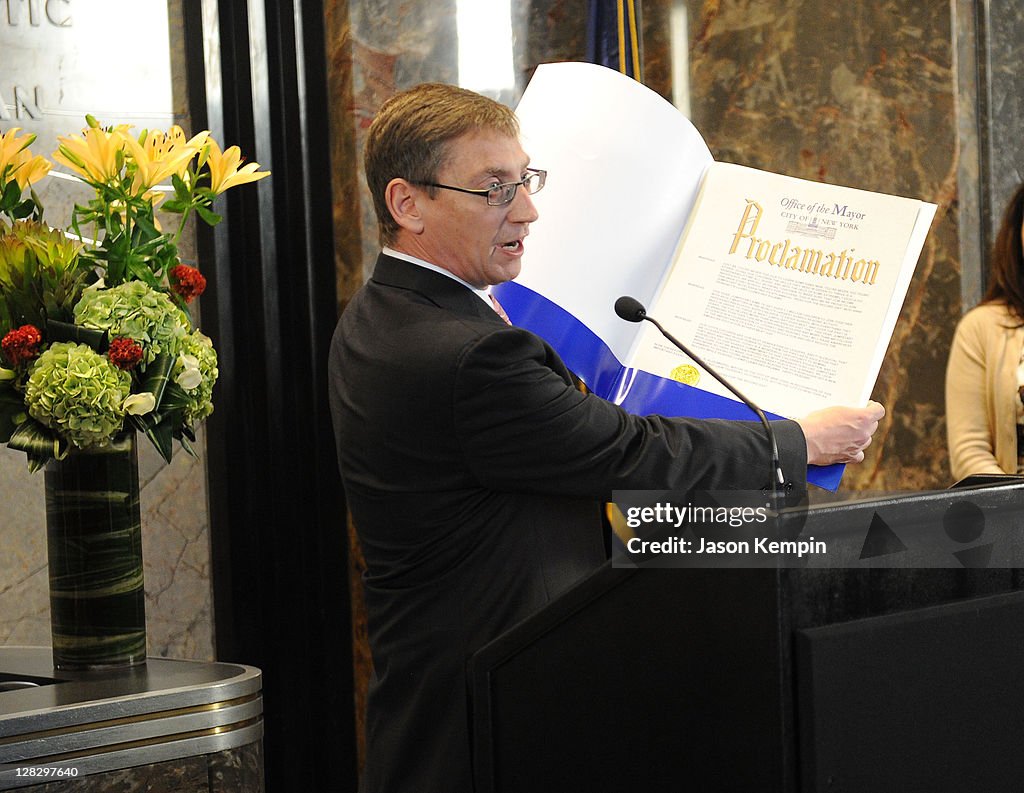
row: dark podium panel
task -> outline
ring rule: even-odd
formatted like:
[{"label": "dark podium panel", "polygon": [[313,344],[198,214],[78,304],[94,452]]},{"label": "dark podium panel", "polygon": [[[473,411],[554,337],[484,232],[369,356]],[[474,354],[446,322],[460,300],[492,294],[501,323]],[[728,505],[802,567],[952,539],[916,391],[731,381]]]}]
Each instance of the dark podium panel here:
[{"label": "dark podium panel", "polygon": [[1015,592],[798,632],[797,651],[800,750],[803,790],[896,791],[1020,791],[1024,787],[1024,593]]},{"label": "dark podium panel", "polygon": [[812,510],[802,532],[859,550],[864,526],[882,515],[896,530],[902,522],[934,520],[939,533],[951,508],[966,500],[989,515],[988,536],[996,536],[994,516],[1005,516],[1000,543],[986,559],[1002,566],[985,569],[875,567],[738,569],[623,569],[606,565],[551,604],[480,650],[472,659],[470,674],[477,793],[568,791],[995,791],[1024,789],[1024,594],[1016,562],[1016,516],[1024,502],[1024,485],[1009,485],[877,502],[858,502]]}]

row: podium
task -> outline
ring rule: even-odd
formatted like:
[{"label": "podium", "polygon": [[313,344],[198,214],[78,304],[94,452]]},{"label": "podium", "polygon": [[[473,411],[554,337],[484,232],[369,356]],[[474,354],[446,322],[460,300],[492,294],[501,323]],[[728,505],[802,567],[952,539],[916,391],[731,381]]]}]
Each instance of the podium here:
[{"label": "podium", "polygon": [[[478,793],[593,791],[909,791],[1020,790],[1024,773],[1024,600],[1020,567],[1024,568],[1024,484],[1013,484],[817,505],[799,518],[801,534],[825,539],[841,558],[820,566],[798,561],[757,569],[738,567],[670,569],[605,565],[552,603],[479,650],[470,661],[470,681],[475,778]],[[946,559],[935,566],[904,566],[940,551]],[[879,550],[880,527],[897,540]],[[928,546],[928,554],[914,547],[918,539]]]}]

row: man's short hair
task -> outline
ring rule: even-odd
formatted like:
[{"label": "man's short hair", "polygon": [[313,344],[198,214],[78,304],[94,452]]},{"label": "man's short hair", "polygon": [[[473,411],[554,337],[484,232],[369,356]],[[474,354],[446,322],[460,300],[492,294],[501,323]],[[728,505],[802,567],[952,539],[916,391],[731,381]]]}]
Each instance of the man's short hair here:
[{"label": "man's short hair", "polygon": [[386,204],[385,189],[394,178],[403,178],[411,182],[433,182],[448,156],[450,143],[465,134],[479,130],[487,130],[514,137],[519,135],[518,121],[510,108],[485,96],[452,85],[437,83],[425,83],[395,95],[383,104],[370,127],[365,146],[364,162],[367,181],[373,198],[382,246],[393,242],[399,229]]}]

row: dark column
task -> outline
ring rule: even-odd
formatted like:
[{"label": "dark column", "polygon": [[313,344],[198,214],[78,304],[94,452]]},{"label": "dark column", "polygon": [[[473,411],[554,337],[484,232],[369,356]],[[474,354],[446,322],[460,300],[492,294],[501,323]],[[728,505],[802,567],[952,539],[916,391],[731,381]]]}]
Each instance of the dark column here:
[{"label": "dark column", "polygon": [[961,268],[963,311],[969,310],[978,303],[987,285],[988,257],[1007,201],[1024,178],[1024,155],[1019,144],[1024,128],[1024,100],[1019,87],[1021,57],[1024,52],[1024,10],[1016,0],[994,0],[980,4],[969,0],[956,0],[954,26],[957,43],[958,112],[960,140],[959,159],[959,200],[961,208]]},{"label": "dark column", "polygon": [[207,434],[216,647],[219,660],[253,664],[264,671],[266,790],[347,790],[355,787],[352,705],[352,670],[344,502],[337,471],[327,400],[326,373],[327,351],[336,316],[323,5],[319,0],[220,2],[216,0],[184,0],[193,127],[208,128],[224,146],[235,144],[273,174],[270,178],[226,194],[223,223],[199,238],[199,256],[211,286],[203,299],[203,328],[215,339],[220,357],[220,379]]}]

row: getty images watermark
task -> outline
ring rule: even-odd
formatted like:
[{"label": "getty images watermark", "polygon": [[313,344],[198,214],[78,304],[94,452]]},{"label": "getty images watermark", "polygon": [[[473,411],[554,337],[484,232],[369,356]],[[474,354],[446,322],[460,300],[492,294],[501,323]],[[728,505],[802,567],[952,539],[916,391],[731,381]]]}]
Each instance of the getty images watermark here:
[{"label": "getty images watermark", "polygon": [[683,505],[665,502],[647,506],[628,506],[625,511],[625,523],[628,529],[648,533],[652,527],[662,528],[669,527],[677,531],[690,526],[736,528],[749,527],[754,531],[748,539],[716,539],[696,531],[690,539],[674,533],[662,539],[645,539],[636,535],[624,539],[627,552],[631,554],[696,554],[700,555],[723,554],[794,554],[798,557],[812,553],[827,553],[827,543],[811,538],[795,540],[781,540],[766,532],[772,531],[772,508],[770,502],[758,507],[697,505],[689,502]]},{"label": "getty images watermark", "polygon": [[815,568],[990,568],[1024,566],[1024,484],[976,489],[917,492],[862,492],[839,495],[822,492],[811,498],[775,498],[761,491],[666,492],[662,491],[616,491],[613,500],[617,510],[613,565],[621,567],[741,568],[784,567]]}]

